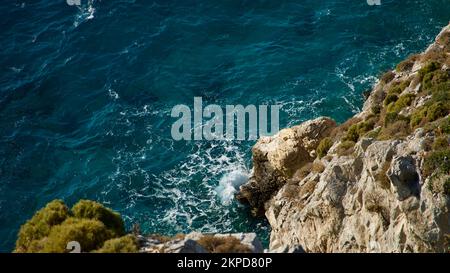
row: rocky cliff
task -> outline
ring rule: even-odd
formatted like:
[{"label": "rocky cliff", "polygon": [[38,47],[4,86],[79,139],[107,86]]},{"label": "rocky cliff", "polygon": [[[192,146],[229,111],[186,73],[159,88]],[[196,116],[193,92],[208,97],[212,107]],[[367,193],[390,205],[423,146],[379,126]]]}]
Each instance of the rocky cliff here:
[{"label": "rocky cliff", "polygon": [[449,147],[450,125],[450,25],[442,30],[434,43],[423,53],[412,56],[382,76],[366,100],[362,112],[339,126],[331,119],[323,117],[281,131],[275,136],[261,138],[253,148],[253,171],[250,181],[241,187],[238,199],[251,205],[253,214],[266,215],[272,228],[270,240],[270,252],[290,252],[302,249],[309,252],[449,252],[450,215],[450,152]]}]

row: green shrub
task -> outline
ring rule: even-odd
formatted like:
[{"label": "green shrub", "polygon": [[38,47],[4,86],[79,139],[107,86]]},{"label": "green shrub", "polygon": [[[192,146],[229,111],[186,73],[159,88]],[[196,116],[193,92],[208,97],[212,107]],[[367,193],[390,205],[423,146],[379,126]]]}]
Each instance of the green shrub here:
[{"label": "green shrub", "polygon": [[450,134],[450,117],[445,117],[447,118],[442,119],[442,121],[440,121],[438,125],[439,131],[443,134]]},{"label": "green shrub", "polygon": [[423,168],[423,174],[427,177],[434,173],[443,174],[448,175],[450,171],[450,150],[447,146],[447,149],[443,149],[435,151],[433,151],[425,157]]},{"label": "green shrub", "polygon": [[450,99],[450,82],[443,82],[445,83],[441,83],[434,86],[433,87],[431,90],[433,101],[449,101]]},{"label": "green shrub", "polygon": [[448,195],[450,195],[450,177],[448,177],[444,183],[444,193]]},{"label": "green shrub", "polygon": [[330,148],[332,147],[333,143],[332,139],[329,137],[325,137],[327,138],[322,139],[317,148],[316,151],[317,154],[320,159],[325,156],[326,156]]},{"label": "green shrub", "polygon": [[344,141],[340,143],[336,150],[337,155],[340,156],[348,156],[352,154],[354,150],[355,142],[351,141]]},{"label": "green shrub", "polygon": [[445,149],[449,147],[448,138],[447,136],[443,137],[436,138],[432,146],[432,149],[435,150],[440,150]]},{"label": "green shrub", "polygon": [[52,226],[59,225],[69,217],[69,210],[64,203],[60,200],[54,200],[46,205],[46,206],[37,212],[36,212],[34,216],[21,227],[18,234],[18,238],[16,242],[16,252],[27,252],[30,246],[35,240],[39,240],[47,236],[50,232]]},{"label": "green shrub", "polygon": [[415,95],[411,94],[406,94],[401,96],[400,96],[396,102],[395,103],[391,103],[388,107],[388,111],[391,112],[399,112],[404,108],[411,105],[412,102],[414,101]]},{"label": "green shrub", "polygon": [[381,106],[377,105],[373,105],[375,106],[372,106],[371,110],[373,114],[378,115],[381,111]]},{"label": "green shrub", "polygon": [[93,252],[100,253],[134,253],[138,252],[138,244],[136,238],[132,235],[128,235],[118,238],[110,239],[103,244],[103,247]]},{"label": "green shrub", "polygon": [[113,211],[96,202],[88,200],[80,200],[77,204],[73,206],[72,211],[74,217],[78,218],[95,219],[100,221],[105,224],[107,228],[115,232],[116,236],[121,236],[125,234],[124,223],[119,213]]},{"label": "green shrub", "polygon": [[346,134],[343,139],[343,141],[350,141],[357,142],[361,136],[370,131],[374,128],[375,123],[375,119],[370,119],[367,121],[358,123],[353,125],[349,127]]},{"label": "green shrub", "polygon": [[410,117],[405,116],[401,115],[396,112],[386,112],[384,118],[384,127],[387,127],[392,124],[398,121],[407,121],[409,124],[410,120]]},{"label": "green shrub", "polygon": [[350,127],[347,132],[343,139],[345,141],[350,141],[354,142],[358,141],[359,137],[358,128],[358,124],[355,124]]},{"label": "green shrub", "polygon": [[444,117],[448,114],[448,110],[445,105],[445,104],[441,102],[437,102],[430,106],[427,111],[427,120],[430,122],[434,121],[442,117]]},{"label": "green shrub", "polygon": [[72,218],[69,218],[60,225],[53,227],[47,238],[38,243],[37,248],[33,250],[33,252],[54,253],[63,253],[69,251],[66,249],[68,242],[75,241],[80,243],[82,253],[83,252],[89,252],[98,248],[101,247],[106,240],[113,238],[114,233],[107,229],[103,223],[97,220]]},{"label": "green shrub", "polygon": [[377,128],[377,129],[371,131],[366,134],[365,137],[370,138],[378,138],[379,135],[381,131],[381,128]]},{"label": "green shrub", "polygon": [[205,235],[200,238],[197,242],[206,249],[209,253],[250,253],[251,249],[247,246],[242,244],[240,240],[232,236],[222,237],[215,236],[211,235]]},{"label": "green shrub", "polygon": [[413,128],[421,124],[424,119],[426,118],[428,110],[428,107],[422,107],[413,112],[410,119],[410,124],[412,128]]},{"label": "green shrub", "polygon": [[385,99],[384,101],[384,105],[387,106],[392,103],[396,102],[398,100],[398,96],[395,94],[388,94]]},{"label": "green shrub", "polygon": [[423,83],[423,89],[427,90],[433,87],[434,86],[450,81],[450,77],[449,72],[440,70],[436,70],[438,71],[431,72],[423,76],[422,85]]},{"label": "green shrub", "polygon": [[440,64],[434,61],[431,61],[419,70],[419,75],[421,79],[423,79],[425,75],[434,71],[440,68],[441,66]]},{"label": "green shrub", "polygon": [[15,252],[26,252],[30,253],[39,252],[67,252],[66,247],[70,241],[76,241],[80,243],[82,252],[91,251],[103,246],[104,241],[117,237],[124,232],[123,222],[120,215],[110,210],[95,202],[83,200],[77,203],[70,211],[61,200],[56,200],[49,203],[21,227],[16,244]]}]

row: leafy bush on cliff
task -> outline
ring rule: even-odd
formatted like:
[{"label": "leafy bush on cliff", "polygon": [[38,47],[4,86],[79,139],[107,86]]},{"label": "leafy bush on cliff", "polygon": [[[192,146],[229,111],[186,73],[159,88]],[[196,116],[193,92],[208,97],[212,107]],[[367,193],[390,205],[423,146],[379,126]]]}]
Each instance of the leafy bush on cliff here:
[{"label": "leafy bush on cliff", "polygon": [[398,100],[398,96],[395,94],[388,94],[385,99],[384,102],[384,106],[388,106],[388,105],[397,101]]},{"label": "leafy bush on cliff", "polygon": [[16,244],[15,252],[67,252],[66,247],[69,242],[74,241],[80,243],[82,252],[86,252],[100,248],[105,241],[119,236],[124,234],[124,229],[123,222],[120,215],[95,202],[91,201],[83,200],[78,203],[70,210],[67,207],[61,200],[56,200],[49,203],[21,227]]},{"label": "leafy bush on cliff", "polygon": [[125,231],[124,226],[124,222],[119,214],[104,206],[96,202],[88,200],[80,200],[77,204],[73,206],[72,211],[74,217],[79,218],[95,219],[100,221],[105,224],[107,228],[115,232],[115,235],[120,236],[124,235]]},{"label": "leafy bush on cliff", "polygon": [[434,173],[437,173],[445,175],[450,175],[450,149],[448,146],[446,149],[442,149],[435,151],[433,151],[425,157],[425,158],[423,166],[423,172],[424,176],[429,176]]},{"label": "leafy bush on cliff", "polygon": [[318,146],[316,150],[316,152],[319,158],[322,158],[327,155],[328,152],[331,147],[332,147],[333,143],[332,139],[329,137],[325,137],[327,138],[322,139]]},{"label": "leafy bush on cliff", "polygon": [[247,246],[242,244],[240,240],[232,236],[222,237],[221,235],[220,237],[211,235],[205,235],[199,239],[197,243],[204,247],[208,252],[213,253],[251,253],[251,249]]},{"label": "leafy bush on cliff", "polygon": [[136,239],[133,235],[128,235],[118,238],[111,239],[105,242],[103,246],[99,249],[93,252],[100,253],[134,253],[138,252],[138,245]]},{"label": "leafy bush on cliff", "polygon": [[83,252],[89,252],[102,246],[105,241],[114,237],[114,233],[110,230],[108,230],[104,224],[97,220],[87,219],[69,218],[60,225],[53,227],[48,237],[38,244],[39,245],[38,249],[33,249],[38,252],[51,253],[62,253],[67,251],[66,249],[68,242],[75,241],[79,243]]},{"label": "leafy bush on cliff", "polygon": [[351,141],[342,141],[344,142],[340,143],[336,150],[336,152],[338,155],[339,156],[347,156],[351,155],[354,151],[355,142]]},{"label": "leafy bush on cliff", "polygon": [[438,125],[438,130],[443,134],[450,134],[450,117],[449,117],[442,119],[442,120]]},{"label": "leafy bush on cliff", "polygon": [[411,94],[406,94],[401,96],[393,103],[392,103],[389,105],[387,110],[390,112],[394,112],[398,113],[399,112],[404,108],[411,105],[415,98],[415,95]]},{"label": "leafy bush on cliff", "polygon": [[69,217],[69,210],[64,203],[60,200],[54,200],[46,205],[46,206],[37,212],[35,214],[32,218],[21,227],[18,236],[16,243],[16,252],[26,252],[30,246],[34,241],[39,240],[49,235],[50,231],[53,226],[61,224],[64,221]]},{"label": "leafy bush on cliff", "polygon": [[423,85],[423,89],[427,90],[439,84],[447,82],[450,80],[450,76],[448,71],[437,70],[426,74],[423,77],[422,83]]},{"label": "leafy bush on cliff", "polygon": [[374,128],[375,122],[374,120],[368,119],[367,121],[361,122],[357,124],[352,125],[347,131],[346,135],[344,136],[343,141],[350,141],[357,142],[361,136],[370,131]]},{"label": "leafy bush on cliff", "polygon": [[444,193],[448,195],[450,195],[450,177],[448,177],[444,183]]},{"label": "leafy bush on cliff", "polygon": [[423,80],[426,74],[431,73],[440,68],[441,66],[438,62],[434,61],[432,61],[428,63],[419,70],[419,78]]},{"label": "leafy bush on cliff", "polygon": [[435,139],[433,144],[432,147],[433,150],[440,150],[445,149],[449,147],[448,138],[447,136],[443,136],[445,137],[440,137]]}]

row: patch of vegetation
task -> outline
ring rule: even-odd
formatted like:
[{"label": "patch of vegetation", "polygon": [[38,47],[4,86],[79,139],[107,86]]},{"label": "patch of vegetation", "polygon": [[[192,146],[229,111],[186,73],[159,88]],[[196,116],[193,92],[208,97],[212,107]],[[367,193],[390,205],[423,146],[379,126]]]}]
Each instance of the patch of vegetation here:
[{"label": "patch of vegetation", "polygon": [[386,127],[383,127],[378,135],[378,139],[381,140],[396,139],[400,139],[405,137],[409,135],[411,131],[410,128],[409,124],[409,120],[404,120],[400,119],[388,124]]},{"label": "patch of vegetation", "polygon": [[308,176],[310,172],[311,174],[312,168],[312,163],[308,162],[298,170],[296,172],[293,177],[293,179],[300,180],[304,179],[307,175]]},{"label": "patch of vegetation", "polygon": [[395,112],[397,113],[399,112],[406,107],[411,105],[415,98],[415,95],[411,94],[406,94],[401,96],[395,101],[397,102],[392,103],[388,106],[387,111],[391,112]]},{"label": "patch of vegetation", "polygon": [[430,152],[425,158],[423,166],[423,176],[428,177],[434,173],[436,173],[444,175],[449,175],[450,173],[450,149],[448,146],[446,149],[442,149],[435,151]]},{"label": "patch of vegetation", "polygon": [[114,233],[106,228],[106,226],[101,222],[97,220],[87,219],[69,218],[61,224],[53,227],[49,235],[44,239],[33,244],[32,245],[32,252],[55,253],[63,253],[67,251],[66,249],[68,242],[75,241],[80,243],[81,249],[84,252],[89,252],[101,247],[105,241],[114,237]]},{"label": "patch of vegetation", "polygon": [[387,106],[391,104],[391,103],[395,103],[398,99],[398,96],[395,94],[388,94],[385,99],[383,103],[384,103],[384,106]]},{"label": "patch of vegetation", "polygon": [[382,108],[380,107],[382,106],[377,105],[373,105],[371,108],[372,113],[376,115],[380,114]]},{"label": "patch of vegetation", "polygon": [[447,117],[443,119],[442,120],[438,125],[438,128],[440,132],[440,133],[445,134],[450,134],[450,117]]},{"label": "patch of vegetation", "polygon": [[400,94],[410,85],[411,81],[412,80],[404,80],[406,81],[401,81],[392,83],[388,90],[387,94],[394,95],[398,95]]},{"label": "patch of vegetation", "polygon": [[383,123],[385,128],[394,123],[398,121],[407,121],[408,123],[410,122],[410,118],[399,114],[396,112],[386,112],[384,116],[384,123]]},{"label": "patch of vegetation", "polygon": [[387,175],[388,170],[390,169],[391,161],[385,161],[382,166],[381,170],[378,173],[376,177],[376,180],[379,184],[381,188],[385,189],[389,189],[390,187],[390,183],[391,183]]},{"label": "patch of vegetation", "polygon": [[111,230],[114,231],[116,236],[121,236],[125,234],[124,223],[120,215],[108,208],[96,202],[88,200],[80,200],[77,204],[73,206],[72,211],[74,217],[78,218],[95,219],[100,221],[105,224],[106,227]]},{"label": "patch of vegetation", "polygon": [[120,215],[95,202],[83,200],[78,203],[70,210],[67,207],[61,200],[54,200],[46,205],[43,209],[39,210],[34,216],[21,227],[16,244],[15,252],[56,252],[60,253],[67,252],[66,245],[71,241],[76,241],[80,243],[82,252],[88,252],[100,248],[106,240],[112,239],[124,233],[124,229],[123,222]]},{"label": "patch of vegetation", "polygon": [[450,75],[448,71],[438,70],[428,73],[423,76],[422,85],[423,90],[427,90],[433,87],[442,83],[448,82],[450,79]]},{"label": "patch of vegetation", "polygon": [[436,138],[432,146],[432,149],[436,151],[437,150],[441,150],[445,149],[449,147],[448,138],[447,136],[443,136],[445,137],[440,137]]},{"label": "patch of vegetation", "polygon": [[213,253],[251,253],[251,249],[247,246],[242,244],[239,239],[232,236],[223,237],[221,236],[205,235],[199,239],[197,243],[204,247],[208,252]]},{"label": "patch of vegetation", "polygon": [[128,235],[118,238],[111,239],[105,242],[101,248],[95,251],[97,253],[134,253],[138,252],[138,244],[136,238],[132,235]]},{"label": "patch of vegetation", "polygon": [[375,124],[375,120],[369,120],[368,118],[368,121],[361,122],[357,124],[352,125],[347,131],[346,135],[344,136],[343,141],[348,141],[357,142],[361,136],[362,136],[373,129]]},{"label": "patch of vegetation", "polygon": [[377,128],[371,131],[364,135],[364,136],[368,138],[372,138],[374,139],[378,138],[379,135],[381,131],[381,130],[380,126],[379,128]]},{"label": "patch of vegetation", "polygon": [[430,122],[434,121],[442,117],[444,117],[448,114],[448,110],[444,103],[440,102],[437,102],[433,104],[427,109],[427,120]]},{"label": "patch of vegetation", "polygon": [[368,211],[377,213],[381,212],[383,207],[382,205],[384,198],[380,191],[372,191],[368,193],[367,193],[365,197],[365,207]]},{"label": "patch of vegetation", "polygon": [[441,65],[437,62],[433,61],[431,61],[421,68],[418,73],[420,78],[421,79],[423,80],[426,74],[433,72],[439,69],[440,69]]},{"label": "patch of vegetation", "polygon": [[161,243],[165,243],[174,240],[181,240],[185,238],[185,234],[183,234],[179,233],[181,234],[177,234],[174,236],[167,236],[159,234],[154,234],[147,236],[152,239],[160,242]]},{"label": "patch of vegetation", "polygon": [[444,248],[446,249],[445,251],[446,253],[450,253],[450,234],[446,234],[445,236],[444,234]]},{"label": "patch of vegetation", "polygon": [[446,195],[450,195],[450,177],[448,177],[444,183],[444,192]]},{"label": "patch of vegetation", "polygon": [[399,63],[396,67],[396,71],[401,72],[405,72],[409,71],[413,68],[414,64],[420,57],[420,55],[416,54],[409,56],[407,59]]},{"label": "patch of vegetation", "polygon": [[361,118],[355,117],[349,119],[342,124],[335,128],[334,128],[330,134],[330,137],[336,140],[341,138],[343,134],[347,132],[350,127],[362,121]]},{"label": "patch of vegetation", "polygon": [[325,167],[323,163],[319,161],[314,161],[312,167],[312,171],[316,173],[322,173],[325,169]]},{"label": "patch of vegetation", "polygon": [[410,126],[413,128],[422,124],[424,119],[426,118],[428,111],[428,107],[422,107],[413,112],[410,119]]},{"label": "patch of vegetation", "polygon": [[66,220],[69,216],[69,210],[65,204],[60,200],[54,200],[46,205],[45,207],[35,213],[35,215],[21,227],[18,234],[18,238],[16,242],[16,252],[27,252],[28,249],[33,242],[40,240],[45,237],[48,236],[52,227],[60,224]]},{"label": "patch of vegetation", "polygon": [[318,146],[316,150],[316,152],[319,158],[320,159],[327,155],[328,152],[331,147],[332,147],[333,143],[332,139],[329,137],[325,137],[327,138],[322,139]]},{"label": "patch of vegetation", "polygon": [[380,81],[386,84],[392,81],[395,77],[395,73],[393,71],[389,71],[385,73],[381,76],[380,80],[382,80]]},{"label": "patch of vegetation", "polygon": [[355,142],[353,141],[344,141],[340,143],[336,150],[337,155],[340,156],[348,156],[352,154],[353,154],[354,150]]}]

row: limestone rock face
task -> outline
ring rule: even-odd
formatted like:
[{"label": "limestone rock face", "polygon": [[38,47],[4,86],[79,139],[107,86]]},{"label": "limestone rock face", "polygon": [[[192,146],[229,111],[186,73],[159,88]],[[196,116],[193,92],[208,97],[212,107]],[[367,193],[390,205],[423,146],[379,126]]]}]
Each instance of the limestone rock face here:
[{"label": "limestone rock face", "polygon": [[253,155],[253,173],[248,183],[242,186],[238,198],[242,201],[247,201],[255,210],[263,211],[265,202],[284,184],[286,180],[293,175],[295,171],[307,163],[313,161],[315,155],[315,151],[321,139],[329,135],[332,129],[336,127],[336,123],[328,118],[322,117],[317,119],[306,122],[298,126],[282,130],[276,135],[272,137],[264,137],[260,139],[252,149]]},{"label": "limestone rock face", "polygon": [[[443,127],[439,122],[450,119],[448,114],[435,122],[424,120],[418,126],[412,125],[409,118],[434,97],[421,90],[422,80],[419,70],[429,64],[429,59],[420,58],[406,60],[411,67],[390,72],[390,76],[377,84],[365,102],[362,111],[342,126],[333,131],[336,123],[326,118],[320,118],[282,131],[276,136],[259,140],[253,148],[253,174],[249,182],[241,187],[240,198],[249,202],[252,207],[265,215],[272,227],[269,252],[279,253],[304,251],[310,252],[450,252],[450,197],[448,192],[450,173],[441,168],[432,175],[424,173],[427,156],[439,150],[432,145],[439,138],[445,138]],[[422,56],[448,56],[449,52],[442,52],[448,45],[442,45],[450,36],[450,24],[442,32]],[[395,112],[389,112],[398,102],[387,105],[385,99],[392,89],[400,96],[409,95],[414,101]],[[333,143],[324,159],[317,159],[314,151],[322,139],[332,132],[331,137]],[[386,122],[389,113],[397,118],[392,124]],[[368,132],[360,132],[375,118]],[[393,87],[408,83],[399,91]],[[449,71],[448,67],[444,64],[440,71]],[[348,139],[346,134],[351,127],[353,131]],[[443,160],[448,163],[447,157]]]},{"label": "limestone rock face", "polygon": [[[444,251],[444,234],[450,233],[449,204],[448,196],[434,194],[425,186],[418,173],[420,158],[409,153],[408,142],[413,140],[374,142],[365,149],[357,149],[358,153],[350,157],[333,157],[330,161],[322,160],[326,170],[319,174],[311,173],[297,184],[300,192],[308,187],[308,194],[291,194],[286,196],[285,191],[289,184],[283,186],[274,197],[270,200],[266,214],[272,228],[270,243],[270,250],[279,252],[286,249],[302,248],[307,252],[425,252]],[[379,178],[383,171],[381,166],[388,166],[387,176],[383,184]]]}]

